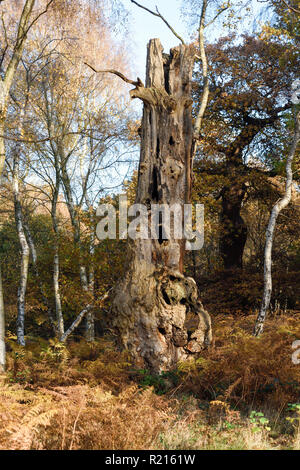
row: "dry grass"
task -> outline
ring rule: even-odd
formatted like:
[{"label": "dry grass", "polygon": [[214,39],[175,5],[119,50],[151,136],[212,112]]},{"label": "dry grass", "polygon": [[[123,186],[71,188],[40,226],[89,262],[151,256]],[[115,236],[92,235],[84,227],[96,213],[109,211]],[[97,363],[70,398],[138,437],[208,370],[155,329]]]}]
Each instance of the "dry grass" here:
[{"label": "dry grass", "polygon": [[[67,348],[55,342],[32,341],[25,352],[11,341],[7,373],[0,378],[0,449],[179,449],[299,449],[300,435],[299,416],[286,412],[287,402],[299,402],[300,367],[291,362],[291,343],[300,336],[299,317],[279,317],[268,321],[265,334],[258,340],[250,335],[254,317],[235,319],[228,317],[218,317],[214,323],[215,343],[196,363],[181,364],[180,369],[167,377],[165,393],[161,394],[164,377],[157,378],[134,371],[126,355],[116,352],[112,344],[104,339],[91,346],[84,342],[70,344]],[[265,413],[262,420],[260,415],[250,417],[251,410]],[[287,422],[287,416],[295,419]]]}]

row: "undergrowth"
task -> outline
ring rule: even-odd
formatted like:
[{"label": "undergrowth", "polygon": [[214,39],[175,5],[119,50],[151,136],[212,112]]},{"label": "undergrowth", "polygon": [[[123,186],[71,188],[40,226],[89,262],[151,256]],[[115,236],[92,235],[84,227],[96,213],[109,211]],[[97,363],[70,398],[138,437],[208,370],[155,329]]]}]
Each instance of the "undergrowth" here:
[{"label": "undergrowth", "polygon": [[90,345],[83,341],[63,345],[59,342],[28,338],[26,349],[19,347],[13,337],[9,340],[7,372],[0,377],[0,449],[208,449],[300,449],[299,393],[300,381],[300,365],[292,364],[292,342],[300,338],[299,316],[295,315],[272,318],[267,322],[264,334],[258,339],[251,336],[254,316],[235,318],[227,316],[219,316],[214,319],[214,344],[196,360],[179,364],[176,370],[156,376],[145,370],[135,369],[127,354],[118,352],[109,338],[103,338]]}]

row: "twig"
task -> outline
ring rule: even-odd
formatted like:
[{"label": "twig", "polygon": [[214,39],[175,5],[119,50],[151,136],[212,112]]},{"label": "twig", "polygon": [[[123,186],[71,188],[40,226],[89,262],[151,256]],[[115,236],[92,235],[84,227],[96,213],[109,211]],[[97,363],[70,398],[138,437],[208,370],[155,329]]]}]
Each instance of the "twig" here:
[{"label": "twig", "polygon": [[55,0],[49,0],[44,10],[34,18],[34,19],[30,24],[27,29],[24,33],[24,36],[26,36],[29,31],[32,27],[38,20],[39,18],[47,12],[50,6],[54,1]]},{"label": "twig", "polygon": [[185,42],[182,38],[173,28],[168,22],[161,14],[156,5],[156,12],[155,12],[140,4],[136,1],[135,0],[131,0],[132,3],[145,10],[151,14],[155,16],[160,18],[177,38],[178,39],[182,42],[183,46],[185,43]]},{"label": "twig", "polygon": [[206,28],[215,22],[216,19],[225,11],[230,7],[226,6],[224,7],[216,14],[214,18],[205,25],[205,29]]}]

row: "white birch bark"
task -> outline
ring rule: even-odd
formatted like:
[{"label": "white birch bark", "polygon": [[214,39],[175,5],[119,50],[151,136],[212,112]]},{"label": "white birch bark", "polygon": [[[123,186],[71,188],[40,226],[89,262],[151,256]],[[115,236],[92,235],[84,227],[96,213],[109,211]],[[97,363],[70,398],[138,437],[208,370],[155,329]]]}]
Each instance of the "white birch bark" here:
[{"label": "white birch bark", "polygon": [[[166,240],[161,231],[158,239],[140,239],[128,241],[128,256],[125,274],[116,287],[108,320],[110,328],[115,331],[120,347],[129,350],[138,367],[147,368],[156,373],[171,369],[181,360],[186,360],[193,355],[197,355],[210,344],[212,336],[210,317],[200,302],[195,281],[183,275],[185,244],[185,240],[177,239],[175,232]],[[136,203],[146,205],[149,209],[148,216],[152,203],[173,205],[178,204],[182,207],[190,202],[191,195],[192,145],[194,138],[192,116],[191,81],[194,63],[194,52],[192,48],[184,45],[171,49],[170,54],[164,54],[159,39],[152,39],[148,46],[146,87],[139,81],[132,83],[137,87],[130,91],[131,97],[142,99],[144,106],[141,135],[141,149]]]},{"label": "white birch bark", "polygon": [[[6,153],[5,150],[5,141],[4,137],[5,133],[5,126],[7,111],[7,107],[9,98],[9,94],[17,68],[21,59],[28,31],[33,24],[40,16],[46,12],[53,0],[51,0],[47,3],[45,11],[43,12],[30,23],[32,11],[35,4],[35,0],[26,0],[23,8],[18,26],[17,36],[12,54],[5,71],[3,80],[0,77],[0,179],[2,174],[5,162]],[[1,279],[0,294],[0,346],[2,359],[1,362],[5,365],[5,345],[4,341],[5,317],[2,280]],[[1,277],[1,264],[0,266],[0,279]]]},{"label": "white birch bark", "polygon": [[[94,252],[95,236],[92,227],[92,232],[90,238],[89,252],[91,258],[88,270],[88,290],[92,298],[94,298],[95,271],[94,266]],[[86,316],[85,338],[89,342],[93,342],[95,339],[95,322],[94,315],[93,311],[89,311]]]},{"label": "white birch bark", "polygon": [[300,136],[300,113],[299,111],[295,119],[295,128],[293,140],[286,164],[286,180],[285,193],[283,197],[277,201],[272,210],[266,232],[266,238],[264,256],[264,288],[262,301],[259,314],[258,315],[254,329],[254,335],[258,336],[263,332],[265,320],[266,318],[270,303],[272,291],[272,250],[277,218],[280,213],[289,203],[291,199],[293,179],[292,164],[297,148]]},{"label": "white birch bark", "polygon": [[5,369],[6,356],[5,351],[5,317],[4,312],[3,291],[2,280],[1,269],[0,272],[0,372],[4,371]]},{"label": "white birch bark", "polygon": [[[3,291],[2,274],[1,259],[0,262],[0,369],[4,370],[5,368],[6,357],[5,348],[5,319],[4,298]],[[1,179],[5,158],[5,145],[4,140],[1,135],[4,135],[4,127],[3,122],[0,121],[0,176]]]},{"label": "white birch bark", "polygon": [[4,79],[0,79],[0,177],[2,174],[5,161],[5,145],[4,138],[5,124],[9,94],[14,78],[16,70],[21,59],[27,34],[30,23],[30,17],[36,0],[26,0],[19,22],[17,35],[14,50],[5,72]]}]

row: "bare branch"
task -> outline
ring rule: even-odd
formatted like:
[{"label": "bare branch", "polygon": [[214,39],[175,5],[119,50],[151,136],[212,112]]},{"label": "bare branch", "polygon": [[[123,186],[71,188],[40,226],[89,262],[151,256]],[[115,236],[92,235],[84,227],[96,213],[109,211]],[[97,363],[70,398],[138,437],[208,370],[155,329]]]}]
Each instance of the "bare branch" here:
[{"label": "bare branch", "polygon": [[94,72],[99,73],[109,73],[113,74],[117,76],[127,83],[128,83],[137,87],[144,87],[144,85],[140,78],[138,77],[137,76],[137,81],[134,81],[127,78],[121,73],[115,70],[111,69],[100,70],[96,70],[94,67],[89,64],[85,62],[83,63],[86,65],[94,71]]},{"label": "bare branch", "polygon": [[217,14],[216,14],[214,18],[205,25],[205,29],[206,28],[212,24],[213,23],[214,23],[217,18],[225,11],[230,7],[228,6],[223,7]]},{"label": "bare branch", "polygon": [[155,16],[161,19],[171,31],[175,36],[176,38],[180,40],[182,44],[185,44],[185,42],[182,38],[173,28],[163,16],[159,11],[157,7],[156,8],[156,12],[155,12],[140,4],[136,1],[135,0],[131,0],[132,4],[133,3],[142,9],[146,10],[146,11]]},{"label": "bare branch", "polygon": [[[88,137],[92,137],[92,135],[88,132],[86,132],[82,130],[83,131],[75,131],[65,132],[61,134],[56,135],[43,138],[39,139],[22,139],[18,137],[15,137],[3,135],[0,134],[0,138],[10,141],[15,142],[20,142],[28,144],[36,144],[40,143],[51,142],[62,139],[66,136],[76,135]],[[94,131],[97,129],[90,129],[90,131]],[[94,140],[97,140],[96,136]]]}]

